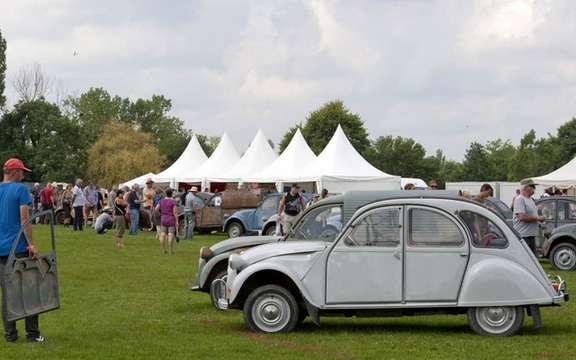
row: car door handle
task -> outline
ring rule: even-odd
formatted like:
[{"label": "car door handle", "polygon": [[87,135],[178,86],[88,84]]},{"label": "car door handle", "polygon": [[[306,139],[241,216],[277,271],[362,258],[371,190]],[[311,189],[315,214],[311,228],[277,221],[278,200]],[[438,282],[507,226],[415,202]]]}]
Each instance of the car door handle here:
[{"label": "car door handle", "polygon": [[460,253],[460,256],[463,257],[467,257],[468,255],[468,253],[467,252],[464,252]]},{"label": "car door handle", "polygon": [[397,250],[393,253],[393,256],[399,260],[401,259],[401,251]]}]

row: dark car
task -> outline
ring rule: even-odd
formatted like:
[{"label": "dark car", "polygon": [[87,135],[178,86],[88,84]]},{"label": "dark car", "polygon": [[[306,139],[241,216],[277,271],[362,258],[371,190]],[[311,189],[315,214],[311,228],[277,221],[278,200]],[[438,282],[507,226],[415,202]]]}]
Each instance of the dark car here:
[{"label": "dark car", "polygon": [[576,197],[554,196],[538,200],[537,204],[540,214],[544,216],[546,220],[545,229],[545,239],[542,248],[542,253],[544,257],[549,258],[553,266],[560,270],[576,270]]}]

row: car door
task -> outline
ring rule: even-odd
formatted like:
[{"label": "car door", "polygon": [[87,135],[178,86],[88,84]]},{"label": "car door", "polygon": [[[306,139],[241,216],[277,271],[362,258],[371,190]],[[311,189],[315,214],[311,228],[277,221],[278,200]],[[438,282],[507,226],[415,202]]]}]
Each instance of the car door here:
[{"label": "car door", "polygon": [[469,247],[464,227],[450,214],[436,208],[420,206],[407,206],[406,211],[406,223],[405,236],[406,240],[405,250],[404,279],[405,285],[404,302],[456,302],[469,256]]},{"label": "car door", "polygon": [[356,220],[333,248],[328,257],[326,267],[326,304],[375,303],[398,303],[402,301],[403,216],[403,206],[389,206],[371,210]]},{"label": "car door", "polygon": [[575,201],[560,199],[562,200],[558,200],[557,213],[557,226],[568,224],[576,223],[576,203]]},{"label": "car door", "polygon": [[551,233],[554,228],[558,226],[558,220],[564,217],[558,210],[557,204],[556,200],[544,200],[537,203],[539,216],[540,215],[544,216],[545,221],[542,225],[545,235]]},{"label": "car door", "polygon": [[261,203],[255,210],[251,217],[249,226],[251,230],[257,231],[262,229],[263,225],[269,218],[277,212],[278,204],[278,196],[270,196],[265,198]]},{"label": "car door", "polygon": [[222,226],[223,221],[222,216],[222,209],[221,205],[222,201],[221,195],[214,195],[201,210],[200,223],[200,227],[211,228],[218,227]]}]

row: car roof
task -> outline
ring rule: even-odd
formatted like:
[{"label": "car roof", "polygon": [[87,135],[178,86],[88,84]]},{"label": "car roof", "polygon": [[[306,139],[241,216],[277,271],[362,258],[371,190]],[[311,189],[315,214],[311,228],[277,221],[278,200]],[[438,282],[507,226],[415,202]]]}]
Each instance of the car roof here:
[{"label": "car roof", "polygon": [[568,196],[564,195],[560,196],[559,195],[557,196],[550,196],[541,198],[536,200],[535,202],[539,203],[540,202],[546,201],[559,200],[576,201],[576,197],[574,196]]}]

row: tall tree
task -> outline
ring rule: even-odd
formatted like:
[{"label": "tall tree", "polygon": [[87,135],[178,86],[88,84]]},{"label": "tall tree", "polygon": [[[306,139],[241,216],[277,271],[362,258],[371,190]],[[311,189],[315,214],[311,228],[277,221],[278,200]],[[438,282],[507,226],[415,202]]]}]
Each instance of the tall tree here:
[{"label": "tall tree", "polygon": [[536,161],[536,153],[535,151],[536,135],[533,129],[523,136],[517,149],[510,167],[510,176],[512,180],[518,181],[530,177],[537,176]]},{"label": "tall tree", "polygon": [[6,102],[6,98],[4,94],[5,88],[5,73],[7,68],[6,61],[6,50],[7,46],[5,38],[4,40],[0,29],[0,110],[4,108]]},{"label": "tall tree", "polygon": [[485,180],[502,181],[509,181],[509,169],[510,165],[513,160],[516,150],[512,144],[507,140],[495,139],[497,140],[488,141],[484,147],[486,151],[486,159],[488,166],[485,170]]},{"label": "tall tree", "polygon": [[211,156],[214,151],[218,145],[220,141],[220,137],[216,136],[205,136],[207,135],[196,134],[197,137],[200,145],[205,153],[208,157]]},{"label": "tall tree", "polygon": [[465,158],[462,164],[463,166],[463,180],[470,181],[485,181],[492,180],[487,172],[489,165],[488,154],[484,146],[477,142],[470,143],[470,145],[465,154]]},{"label": "tall tree", "polygon": [[431,175],[429,169],[425,161],[426,152],[423,146],[413,139],[409,138],[386,136],[381,136],[376,139],[367,155],[370,162],[379,169],[387,173],[406,177],[427,178]]},{"label": "tall tree", "polygon": [[562,149],[561,154],[560,163],[566,163],[573,159],[576,155],[576,118],[572,118],[572,119],[564,124],[558,128],[557,137],[558,143]]},{"label": "tall tree", "polygon": [[16,91],[22,101],[29,102],[44,98],[46,97],[50,90],[51,86],[50,80],[39,64],[35,64],[28,68],[21,68],[16,77],[13,84]]},{"label": "tall tree", "polygon": [[149,172],[158,172],[164,160],[155,146],[151,134],[136,130],[128,124],[114,121],[104,126],[101,135],[88,152],[87,177],[100,186],[110,187],[121,182]]},{"label": "tall tree", "polygon": [[279,153],[282,153],[286,148],[288,146],[297,130],[300,129],[302,132],[302,125],[300,124],[293,127],[290,127],[288,131],[285,133],[279,144],[279,150],[278,148]]},{"label": "tall tree", "polygon": [[0,120],[0,161],[16,156],[25,161],[34,170],[30,177],[35,181],[71,181],[77,176],[82,174],[85,161],[85,153],[81,139],[79,127],[62,114],[57,106],[41,99],[29,102],[22,101],[16,105],[12,111],[4,114]]}]

